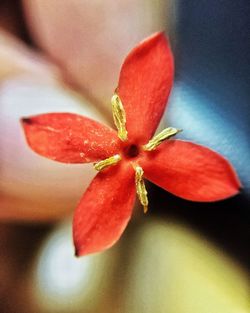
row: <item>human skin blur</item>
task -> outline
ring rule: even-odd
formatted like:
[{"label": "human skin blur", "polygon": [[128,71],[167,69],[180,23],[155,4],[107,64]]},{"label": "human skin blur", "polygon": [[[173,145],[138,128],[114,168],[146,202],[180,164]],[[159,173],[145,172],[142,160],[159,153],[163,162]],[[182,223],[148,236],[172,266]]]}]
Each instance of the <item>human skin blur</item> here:
[{"label": "human skin blur", "polygon": [[1,79],[0,90],[1,116],[0,115],[1,151],[0,158],[1,168],[0,184],[1,188],[0,209],[0,219],[36,220],[46,220],[59,218],[72,210],[82,192],[94,175],[94,172],[90,166],[74,167],[52,162],[36,155],[28,148],[23,135],[19,121],[21,117],[46,112],[63,110],[83,114],[96,119],[104,120],[95,108],[86,102],[77,100],[72,96],[67,88],[62,88],[60,71],[56,67],[26,48],[22,43],[11,37],[6,32],[1,32],[1,51],[0,55],[1,65],[0,75]]},{"label": "human skin blur", "polygon": [[[0,68],[1,136],[0,140],[1,150],[0,160],[2,167],[0,179],[1,188],[0,211],[0,219],[11,220],[26,220],[47,221],[61,218],[73,210],[82,194],[95,174],[90,165],[66,165],[47,160],[33,153],[27,146],[18,120],[24,116],[56,111],[67,111],[86,115],[92,118],[106,123],[111,121],[110,107],[107,105],[115,87],[121,63],[128,51],[140,40],[155,30],[164,28],[164,20],[161,16],[165,3],[154,8],[152,3],[139,0],[126,2],[109,0],[109,3],[96,1],[91,2],[74,0],[70,2],[54,0],[36,1],[23,0],[23,5],[32,39],[40,46],[39,54],[19,40],[4,32],[0,32]],[[75,91],[82,94],[79,102],[79,96]],[[63,32],[64,36],[58,36]],[[75,88],[73,94],[71,88]]]},{"label": "human skin blur", "polygon": [[88,94],[98,102],[108,106],[110,101],[110,98],[116,86],[120,67],[122,61],[127,54],[138,42],[154,32],[165,29],[169,30],[174,6],[172,0],[160,0],[156,3],[149,0],[113,0],[101,1],[97,0],[89,1],[85,0],[81,1],[75,0],[70,1],[62,0],[23,0],[27,21],[30,26],[30,30],[36,43],[50,55],[55,60],[60,64],[67,73],[67,78],[74,84],[83,91],[87,91]]}]

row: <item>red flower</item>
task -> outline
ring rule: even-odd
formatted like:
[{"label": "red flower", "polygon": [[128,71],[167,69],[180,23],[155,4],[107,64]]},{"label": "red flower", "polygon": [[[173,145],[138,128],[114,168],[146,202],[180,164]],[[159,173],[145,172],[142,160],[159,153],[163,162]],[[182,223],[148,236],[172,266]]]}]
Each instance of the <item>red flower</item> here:
[{"label": "red flower", "polygon": [[112,246],[119,238],[130,219],[136,192],[146,212],[148,203],[146,189],[143,180],[143,176],[161,187],[182,198],[194,201],[216,201],[235,195],[240,187],[240,182],[233,168],[227,160],[215,152],[205,147],[189,142],[178,140],[166,140],[181,131],[171,126],[152,138],[164,111],[171,88],[173,79],[173,57],[168,43],[163,33],[157,33],[139,44],[127,57],[122,67],[118,87],[115,94],[112,98],[112,107],[115,124],[118,130],[118,134],[112,129],[85,117],[69,113],[56,113],[44,114],[23,119],[22,121],[28,143],[34,151],[48,158],[65,163],[77,163],[98,162],[93,165],[99,172],[83,196],[75,212],[73,224],[73,235],[77,255],[82,255],[97,252]]}]

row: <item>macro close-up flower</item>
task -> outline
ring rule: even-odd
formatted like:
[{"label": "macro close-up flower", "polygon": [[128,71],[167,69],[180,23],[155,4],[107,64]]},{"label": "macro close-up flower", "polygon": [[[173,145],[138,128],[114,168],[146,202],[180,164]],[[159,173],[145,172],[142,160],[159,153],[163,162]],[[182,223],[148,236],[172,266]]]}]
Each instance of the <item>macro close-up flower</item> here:
[{"label": "macro close-up flower", "polygon": [[182,130],[172,127],[166,128],[154,136],[156,130],[163,115],[173,82],[174,72],[173,56],[168,41],[163,33],[156,33],[142,42],[131,51],[122,65],[118,85],[111,101],[114,121],[117,131],[83,116],[71,113],[49,113],[23,118],[22,123],[29,146],[39,154],[53,160],[65,163],[94,163],[94,168],[99,171],[80,201],[74,215],[73,228],[73,234],[76,252],[78,256],[101,251],[111,246],[118,240],[131,217],[136,192],[145,212],[148,208],[148,199],[144,178],[179,197],[192,201],[209,202],[225,199],[237,194],[241,185],[236,173],[230,163],[222,156],[206,147],[191,142],[171,139]]},{"label": "macro close-up flower", "polygon": [[[94,176],[94,171],[91,166],[86,165],[83,172],[72,166],[65,167],[60,164],[48,162],[48,160],[34,157],[30,152],[20,131],[19,119],[23,116],[51,112],[65,111],[84,115],[105,123],[110,123],[107,106],[112,90],[117,78],[121,61],[134,44],[156,30],[165,28],[167,22],[161,18],[153,18],[166,9],[167,3],[162,2],[156,7],[151,3],[140,1],[112,1],[106,2],[94,1],[90,3],[86,1],[28,0],[11,2],[3,0],[0,3],[0,93],[1,113],[0,118],[1,148],[0,158],[1,166],[1,178],[0,219],[6,221],[35,221],[46,222],[57,221],[67,216],[75,206],[81,194]],[[63,179],[65,184],[58,183]],[[108,69],[104,76],[104,68]],[[130,22],[126,23],[128,15]],[[147,19],[143,18],[146,13]]]},{"label": "macro close-up flower", "polygon": [[250,160],[249,131],[250,25],[248,0],[197,1],[155,0],[91,0],[0,0],[0,252],[0,313],[200,313],[249,313],[249,254]]}]

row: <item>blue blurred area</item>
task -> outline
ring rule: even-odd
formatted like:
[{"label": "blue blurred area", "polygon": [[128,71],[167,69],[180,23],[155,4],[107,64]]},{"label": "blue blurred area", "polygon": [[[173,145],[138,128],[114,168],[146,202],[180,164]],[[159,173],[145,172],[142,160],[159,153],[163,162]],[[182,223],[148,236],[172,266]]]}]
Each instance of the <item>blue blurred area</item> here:
[{"label": "blue blurred area", "polygon": [[[189,1],[179,0],[177,27],[177,45],[175,53],[176,59],[176,84],[172,94],[168,117],[169,124],[185,129],[181,138],[189,139],[208,146],[223,154],[233,163],[244,185],[243,197],[250,198],[250,150],[249,146],[250,118],[250,6],[250,0],[233,1],[229,0],[195,1]],[[248,201],[243,205],[249,205]]]},{"label": "blue blurred area", "polygon": [[159,210],[164,216],[182,221],[199,231],[209,239],[217,243],[221,249],[226,251],[249,268],[249,242],[250,234],[249,229],[250,209],[250,149],[249,144],[250,122],[250,0],[235,1],[231,0],[212,0],[208,1],[178,0],[175,46],[176,79],[166,116],[168,125],[174,126],[185,130],[177,137],[203,144],[217,151],[229,159],[236,169],[244,187],[241,193],[235,197],[226,200],[213,203],[196,203],[180,199],[159,189],[155,190]]}]

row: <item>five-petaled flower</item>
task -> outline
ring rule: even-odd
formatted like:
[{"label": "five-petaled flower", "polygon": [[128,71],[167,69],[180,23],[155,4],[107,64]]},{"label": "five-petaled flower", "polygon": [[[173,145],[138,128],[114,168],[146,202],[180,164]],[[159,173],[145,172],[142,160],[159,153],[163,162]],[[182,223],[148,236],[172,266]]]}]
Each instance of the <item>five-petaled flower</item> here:
[{"label": "five-petaled flower", "polygon": [[185,199],[196,201],[216,201],[235,195],[240,187],[240,182],[233,168],[227,160],[215,152],[205,147],[189,142],[178,140],[167,140],[181,130],[171,127],[167,128],[152,138],[164,111],[172,85],[174,68],[172,54],[167,40],[163,33],[157,33],[144,41],[131,51],[125,60],[121,70],[118,86],[114,95],[111,100],[114,120],[118,132],[88,118],[70,113],[54,113],[44,114],[22,119],[24,129],[28,143],[33,150],[43,156],[63,163],[84,163],[95,162],[94,166],[99,172],[83,196],[74,214],[73,229],[73,235],[77,255],[82,255],[103,250],[113,245],[119,238],[130,219],[136,192],[146,212],[148,204],[147,193],[144,182],[143,177],[174,194]]}]

